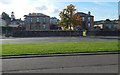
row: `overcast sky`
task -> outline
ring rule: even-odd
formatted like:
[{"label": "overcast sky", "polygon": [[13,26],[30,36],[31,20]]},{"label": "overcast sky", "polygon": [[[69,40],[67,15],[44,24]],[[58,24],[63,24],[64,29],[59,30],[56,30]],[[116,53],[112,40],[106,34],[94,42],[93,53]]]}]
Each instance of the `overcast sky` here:
[{"label": "overcast sky", "polygon": [[16,14],[15,15],[16,18],[20,18],[24,19],[23,15],[28,15],[30,13],[34,13],[32,12],[38,13],[42,13],[50,16],[52,17],[56,16],[55,17],[59,18],[59,12],[67,6],[67,5],[72,4],[76,6],[77,11],[88,13],[88,11],[91,11],[91,13],[94,17],[95,15],[95,20],[104,20],[108,18],[111,19],[118,19],[118,1],[120,0],[0,0],[0,13],[4,12],[3,11],[9,14],[10,15],[12,11]]}]

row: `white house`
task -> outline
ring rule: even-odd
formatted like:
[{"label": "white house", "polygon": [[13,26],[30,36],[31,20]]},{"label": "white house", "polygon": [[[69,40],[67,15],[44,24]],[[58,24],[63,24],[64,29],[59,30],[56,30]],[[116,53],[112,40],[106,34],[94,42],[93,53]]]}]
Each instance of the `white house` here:
[{"label": "white house", "polygon": [[0,27],[5,26],[6,26],[6,24],[5,20],[3,20],[0,16]]},{"label": "white house", "polygon": [[51,17],[50,20],[50,24],[52,24],[57,25],[57,24],[59,21],[60,20],[55,17]]}]

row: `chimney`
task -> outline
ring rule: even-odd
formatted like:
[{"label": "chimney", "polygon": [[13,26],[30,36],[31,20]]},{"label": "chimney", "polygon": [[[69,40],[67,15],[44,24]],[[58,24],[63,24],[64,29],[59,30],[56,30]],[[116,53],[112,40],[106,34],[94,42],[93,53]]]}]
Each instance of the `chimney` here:
[{"label": "chimney", "polygon": [[11,20],[15,20],[15,16],[13,10],[11,13]]},{"label": "chimney", "polygon": [[88,15],[91,15],[91,12],[89,10]]}]

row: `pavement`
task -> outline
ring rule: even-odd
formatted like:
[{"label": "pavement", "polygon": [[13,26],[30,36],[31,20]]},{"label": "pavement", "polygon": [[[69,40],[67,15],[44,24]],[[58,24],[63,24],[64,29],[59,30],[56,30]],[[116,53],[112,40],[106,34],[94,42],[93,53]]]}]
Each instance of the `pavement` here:
[{"label": "pavement", "polygon": [[34,43],[47,42],[74,42],[87,41],[109,41],[114,40],[118,41],[120,38],[116,36],[98,36],[100,37],[96,36],[89,36],[85,37],[79,36],[81,37],[36,37],[22,38],[15,38],[11,37],[11,38],[2,39],[1,38],[2,44],[11,44],[15,43],[13,44],[20,43]]}]

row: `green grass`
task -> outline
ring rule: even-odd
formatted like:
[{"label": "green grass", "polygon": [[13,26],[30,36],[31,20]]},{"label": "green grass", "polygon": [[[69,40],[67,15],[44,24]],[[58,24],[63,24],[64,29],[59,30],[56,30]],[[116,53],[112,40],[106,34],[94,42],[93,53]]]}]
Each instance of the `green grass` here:
[{"label": "green grass", "polygon": [[111,41],[107,42],[103,41],[105,42],[55,42],[45,43],[41,43],[25,44],[3,44],[2,47],[2,56],[6,56],[19,55],[29,55],[44,54],[50,54],[65,53],[71,53],[86,52],[115,52],[120,51],[118,47],[118,42],[116,41]]}]

